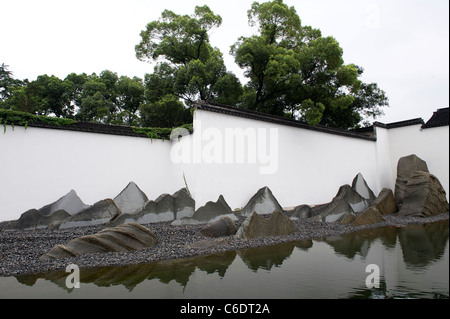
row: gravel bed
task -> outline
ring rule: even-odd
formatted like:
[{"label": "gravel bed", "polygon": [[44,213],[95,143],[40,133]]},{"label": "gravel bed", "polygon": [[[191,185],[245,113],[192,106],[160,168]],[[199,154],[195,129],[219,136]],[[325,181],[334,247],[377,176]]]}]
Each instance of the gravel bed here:
[{"label": "gravel bed", "polygon": [[[206,248],[191,248],[190,244],[207,239],[212,239],[198,233],[203,225],[170,226],[170,222],[163,222],[144,225],[158,238],[159,242],[155,247],[132,252],[92,254],[77,257],[54,260],[38,261],[39,257],[58,244],[64,244],[75,238],[96,233],[105,226],[95,226],[83,227],[61,230],[48,230],[44,229],[21,231],[4,231],[5,226],[8,222],[0,223],[0,276],[14,276],[45,272],[55,270],[63,270],[69,263],[75,263],[81,268],[127,265],[153,262],[163,260],[183,258],[216,253],[227,251],[272,245],[281,243],[309,239],[317,239],[356,231],[364,229],[388,226],[402,227],[411,224],[421,224],[435,222],[449,219],[449,212],[435,216],[426,218],[404,217],[393,215],[383,216],[386,221],[376,224],[356,227],[334,223],[317,222],[310,219],[294,220],[297,231],[291,235],[264,237],[247,240],[238,239],[233,236],[221,237],[226,240],[224,244]],[[241,217],[235,224],[238,228],[245,219]]]}]

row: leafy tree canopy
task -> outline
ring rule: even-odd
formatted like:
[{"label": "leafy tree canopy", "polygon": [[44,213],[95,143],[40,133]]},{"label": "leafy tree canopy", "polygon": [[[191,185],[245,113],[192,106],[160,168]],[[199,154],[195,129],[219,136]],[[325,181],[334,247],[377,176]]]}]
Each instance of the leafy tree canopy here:
[{"label": "leafy tree canopy", "polygon": [[209,33],[212,29],[221,25],[222,19],[219,15],[215,15],[208,6],[197,6],[193,15],[178,15],[171,11],[165,9],[159,21],[150,22],[145,30],[141,32],[141,41],[136,47],[136,55],[140,60],[152,62],[161,61],[154,67],[154,73],[146,78],[147,91],[152,92],[155,100],[170,94],[183,99],[189,107],[197,100],[207,100],[231,104],[236,104],[241,94],[242,89],[239,81],[236,76],[226,70],[222,54],[219,49],[212,47],[210,43]]},{"label": "leafy tree canopy", "polygon": [[280,0],[273,1],[262,3],[254,2],[248,13],[249,25],[257,27],[258,34],[248,37],[242,37],[230,48],[237,64],[244,70],[244,74],[249,80],[244,89],[241,106],[247,108],[267,113],[299,119],[314,125],[319,124],[347,129],[359,126],[362,120],[382,114],[381,107],[389,105],[385,94],[375,83],[365,84],[359,78],[363,72],[362,68],[353,64],[344,64],[343,50],[332,36],[324,37],[318,29],[303,25],[294,7],[289,7]]}]

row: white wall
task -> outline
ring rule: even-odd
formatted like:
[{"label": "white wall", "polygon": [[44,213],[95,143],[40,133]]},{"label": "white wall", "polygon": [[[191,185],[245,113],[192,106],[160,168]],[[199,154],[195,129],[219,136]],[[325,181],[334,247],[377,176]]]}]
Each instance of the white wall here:
[{"label": "white wall", "polygon": [[[151,200],[163,193],[173,193],[185,186],[183,175],[198,207],[223,195],[233,209],[243,207],[259,188],[268,186],[283,207],[305,204],[317,204],[329,202],[342,184],[351,184],[353,177],[361,172],[376,195],[384,187],[394,188],[398,158],[414,153],[427,162],[430,171],[440,179],[448,195],[449,191],[449,126],[421,130],[420,125],[415,125],[392,129],[376,127],[377,141],[352,138],[201,110],[194,112],[194,134],[182,137],[179,142],[153,140],[142,138],[38,128],[7,127],[6,132],[0,134],[0,221],[16,219],[25,211],[31,208],[38,208],[55,201],[74,188],[85,204],[92,204],[99,200],[115,197],[130,181],[134,181]],[[263,164],[257,153],[254,163],[248,163],[247,152],[243,163],[237,163],[236,157],[226,163],[231,149],[236,156],[236,147],[227,149],[223,140],[220,153],[213,146],[218,140],[226,139],[227,132],[240,130],[249,134],[254,132],[256,143],[265,137],[265,143],[260,145],[270,160]],[[186,153],[174,151],[188,150],[192,152],[178,164],[181,158],[174,155]],[[273,172],[264,175],[264,168],[268,168],[268,163],[272,164]],[[249,151],[249,145],[245,144],[245,151]],[[195,158],[196,154],[206,155]]]},{"label": "white wall", "polygon": [[376,194],[379,190],[379,184],[377,170],[377,154],[376,143],[372,141],[346,137],[254,120],[200,110],[196,110],[194,117],[194,133],[192,137],[193,144],[199,141],[199,131],[197,126],[201,123],[202,143],[203,148],[213,139],[204,133],[210,128],[218,129],[224,137],[225,131],[231,128],[252,129],[256,131],[263,129],[268,137],[271,128],[278,130],[277,146],[278,169],[272,174],[263,174],[258,170],[261,166],[259,162],[252,164],[216,164],[190,164],[184,166],[190,188],[195,197],[197,205],[202,205],[207,201],[216,200],[221,193],[232,208],[243,207],[251,197],[261,187],[268,186],[272,191],[282,206],[288,207],[303,204],[318,204],[330,201],[337,192],[339,187],[344,184],[351,184],[353,177],[361,172]]},{"label": "white wall", "polygon": [[134,181],[150,199],[154,199],[162,193],[172,193],[185,186],[182,178],[176,178],[172,163],[169,157],[171,142],[132,137],[27,127],[27,129],[17,126],[13,129],[8,125],[5,133],[0,133],[0,147],[1,151],[0,162],[0,221],[16,219],[25,211],[31,208],[39,208],[56,200],[73,189],[86,204],[92,204],[99,200],[115,197],[130,181]]}]

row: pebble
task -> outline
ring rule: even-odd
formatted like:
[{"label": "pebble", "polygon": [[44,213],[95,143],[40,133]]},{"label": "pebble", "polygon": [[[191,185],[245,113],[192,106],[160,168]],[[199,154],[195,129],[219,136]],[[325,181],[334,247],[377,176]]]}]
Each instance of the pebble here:
[{"label": "pebble", "polygon": [[[81,268],[127,265],[154,262],[163,260],[183,258],[228,251],[272,245],[287,242],[308,239],[317,239],[356,231],[364,229],[387,226],[401,227],[410,224],[421,224],[450,219],[448,213],[426,218],[404,217],[393,215],[384,215],[385,221],[377,224],[354,227],[349,225],[313,221],[311,218],[292,221],[297,228],[297,232],[289,235],[254,238],[246,240],[238,239],[233,236],[223,236],[224,244],[205,247],[197,247],[194,243],[211,239],[198,232],[204,225],[171,226],[169,222],[162,222],[144,225],[158,238],[159,243],[154,247],[132,252],[120,253],[115,252],[96,254],[91,254],[63,259],[39,261],[39,257],[58,244],[64,244],[73,239],[81,236],[96,233],[104,227],[100,225],[60,230],[47,230],[43,229],[22,231],[4,231],[4,223],[0,223],[0,276],[16,276],[55,270],[64,270],[68,264],[75,263]],[[245,219],[241,217],[235,224],[238,228]]]}]

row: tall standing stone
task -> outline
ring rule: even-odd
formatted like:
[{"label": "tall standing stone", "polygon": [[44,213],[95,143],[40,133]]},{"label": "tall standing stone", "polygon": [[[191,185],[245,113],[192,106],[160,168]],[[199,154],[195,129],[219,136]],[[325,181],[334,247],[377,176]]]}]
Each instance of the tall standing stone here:
[{"label": "tall standing stone", "polygon": [[407,182],[401,207],[398,214],[402,216],[406,216],[427,217],[447,212],[449,209],[449,205],[446,198],[446,192],[437,178],[433,175],[429,173],[421,171],[415,171],[409,178]]},{"label": "tall standing stone", "polygon": [[429,172],[426,162],[414,154],[400,158],[397,165],[397,176],[395,186],[395,199],[399,207],[401,207],[404,199],[408,180],[414,172],[418,171]]}]

